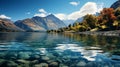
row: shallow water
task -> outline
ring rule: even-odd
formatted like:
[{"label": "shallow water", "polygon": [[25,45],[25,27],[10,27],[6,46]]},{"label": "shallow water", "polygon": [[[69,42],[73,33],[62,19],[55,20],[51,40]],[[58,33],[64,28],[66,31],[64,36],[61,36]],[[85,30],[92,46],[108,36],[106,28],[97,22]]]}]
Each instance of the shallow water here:
[{"label": "shallow water", "polygon": [[14,33],[10,32],[12,33],[0,33],[0,67],[120,67],[120,37],[106,36],[99,36],[95,35],[89,36],[91,35],[70,34],[51,34],[35,32],[35,33],[28,32],[24,33],[23,32],[19,33],[19,32]]}]

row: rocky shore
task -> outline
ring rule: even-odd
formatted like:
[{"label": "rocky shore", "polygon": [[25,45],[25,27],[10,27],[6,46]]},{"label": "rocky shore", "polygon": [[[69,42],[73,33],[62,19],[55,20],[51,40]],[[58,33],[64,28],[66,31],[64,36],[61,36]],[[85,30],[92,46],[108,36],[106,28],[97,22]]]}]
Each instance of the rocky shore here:
[{"label": "rocky shore", "polygon": [[120,30],[117,30],[113,31],[102,31],[92,32],[88,31],[84,32],[79,32],[77,33],[82,34],[93,35],[97,35],[110,36],[120,36]]}]

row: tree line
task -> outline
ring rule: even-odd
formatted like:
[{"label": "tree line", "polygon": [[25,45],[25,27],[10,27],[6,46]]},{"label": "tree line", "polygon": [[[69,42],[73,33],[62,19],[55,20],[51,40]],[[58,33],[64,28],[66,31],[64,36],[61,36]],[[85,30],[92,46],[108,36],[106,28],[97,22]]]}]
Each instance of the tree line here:
[{"label": "tree line", "polygon": [[70,24],[66,27],[60,28],[57,30],[49,30],[46,32],[66,32],[64,31],[73,32],[77,32],[92,31],[105,31],[116,30],[120,30],[120,8],[115,9],[111,8],[104,8],[99,14],[98,16],[90,14],[88,14],[84,16],[82,21],[80,22],[75,22],[74,24]]}]

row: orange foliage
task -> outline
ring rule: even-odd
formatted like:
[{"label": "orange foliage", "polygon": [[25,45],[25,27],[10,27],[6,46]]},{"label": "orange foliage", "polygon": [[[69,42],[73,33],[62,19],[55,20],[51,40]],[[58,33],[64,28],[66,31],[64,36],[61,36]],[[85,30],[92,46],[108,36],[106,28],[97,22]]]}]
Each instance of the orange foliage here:
[{"label": "orange foliage", "polygon": [[98,24],[108,24],[106,25],[111,26],[116,19],[116,16],[114,14],[114,9],[112,8],[104,8],[101,12],[100,16],[98,16]]},{"label": "orange foliage", "polygon": [[101,10],[101,14],[103,18],[106,18],[106,20],[115,20],[116,18],[116,16],[114,14],[114,9],[112,8],[104,8],[102,12]]}]

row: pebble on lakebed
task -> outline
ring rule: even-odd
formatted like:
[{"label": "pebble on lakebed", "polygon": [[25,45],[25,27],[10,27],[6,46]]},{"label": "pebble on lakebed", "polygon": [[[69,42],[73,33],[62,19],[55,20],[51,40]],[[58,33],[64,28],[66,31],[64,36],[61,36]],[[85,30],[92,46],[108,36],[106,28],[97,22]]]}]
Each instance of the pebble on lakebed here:
[{"label": "pebble on lakebed", "polygon": [[[43,55],[36,53],[24,52],[20,52],[14,54],[16,55],[13,55],[14,53],[11,53],[7,52],[9,53],[5,55],[5,52],[4,55],[1,55],[0,53],[1,57],[0,62],[0,67],[95,67],[99,66],[101,67],[103,63],[101,60],[101,62],[99,61],[101,63],[98,63],[94,61],[90,61],[81,56],[79,56],[79,57],[75,55],[76,56],[72,56],[73,53],[70,54],[70,55],[67,53],[59,54],[58,52],[50,53],[49,55],[49,53],[45,55]],[[120,64],[115,64],[108,62],[115,67],[120,66]],[[106,64],[106,66],[109,66],[109,64]],[[14,57],[15,59],[11,59],[12,56],[12,58]],[[6,57],[7,55],[7,59]]]},{"label": "pebble on lakebed", "polygon": [[39,63],[41,64],[37,64],[33,67],[49,67],[47,63]]},{"label": "pebble on lakebed", "polygon": [[42,56],[41,59],[42,61],[46,61],[50,60],[50,58],[46,56]]},{"label": "pebble on lakebed", "polygon": [[84,61],[80,61],[75,65],[78,67],[82,67],[86,66],[87,63]]},{"label": "pebble on lakebed", "polygon": [[51,67],[59,67],[59,64],[56,62],[52,62],[48,65]]}]

